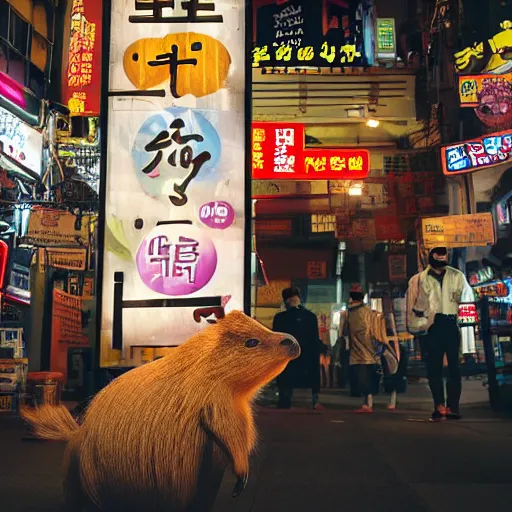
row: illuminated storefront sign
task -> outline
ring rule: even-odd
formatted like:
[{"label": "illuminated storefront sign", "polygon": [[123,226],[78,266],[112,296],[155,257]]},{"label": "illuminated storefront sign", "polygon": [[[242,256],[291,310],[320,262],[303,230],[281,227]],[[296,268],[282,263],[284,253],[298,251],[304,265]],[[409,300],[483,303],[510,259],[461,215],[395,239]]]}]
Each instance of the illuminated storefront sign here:
[{"label": "illuminated storefront sign", "polygon": [[456,71],[459,73],[470,74],[485,72],[496,74],[503,74],[511,70],[510,62],[507,53],[512,46],[512,22],[507,20],[501,23],[500,26],[503,30],[491,38],[486,41],[479,42],[470,47],[465,48],[454,54]]},{"label": "illuminated storefront sign", "polygon": [[465,303],[459,305],[458,316],[458,324],[465,327],[477,325],[478,323],[478,313],[476,304],[472,303]]},{"label": "illuminated storefront sign", "polygon": [[0,107],[0,154],[5,155],[32,173],[36,177],[41,176],[42,166],[42,161],[43,139],[42,133],[28,125],[2,107]]},{"label": "illuminated storefront sign", "polygon": [[101,0],[73,0],[71,11],[70,45],[66,78],[63,88],[63,100],[70,110],[71,115],[98,116],[100,108],[101,69],[101,34],[102,4]]},{"label": "illuminated storefront sign", "polygon": [[396,56],[396,43],[395,22],[394,18],[377,18],[377,57],[380,59],[394,59]]},{"label": "illuminated storefront sign", "polygon": [[488,135],[488,136],[443,147],[441,150],[441,155],[443,171],[445,175],[450,176],[478,171],[504,162],[510,160],[512,149],[512,130],[504,132],[500,132]]},{"label": "illuminated storefront sign", "polygon": [[474,108],[477,116],[484,125],[492,128],[506,125],[512,118],[512,86],[511,82],[512,70],[512,65],[508,55],[512,44],[512,22],[505,21],[499,25],[503,30],[490,39],[477,43],[458,52],[454,56],[456,70],[459,74],[458,83],[461,107]]},{"label": "illuminated storefront sign", "polygon": [[252,67],[262,67],[339,67],[362,66],[364,62],[373,63],[373,46],[374,30],[373,3],[368,1],[358,10],[346,0],[324,0],[320,1],[300,0],[277,1],[255,0],[255,43],[252,53]]},{"label": "illuminated storefront sign", "polygon": [[252,139],[252,174],[254,179],[261,180],[337,180],[364,179],[369,175],[370,167],[370,156],[368,150],[352,149],[305,149],[305,130],[304,125],[297,123],[263,123],[252,123],[253,134]]},{"label": "illuminated storefront sign", "polygon": [[422,219],[422,235],[425,248],[444,247],[453,248],[462,247],[485,246],[494,244],[494,231],[492,213],[483,213],[481,214],[457,215],[443,217],[427,218]]},{"label": "illuminated storefront sign", "polygon": [[[124,350],[137,346],[171,346],[180,344],[208,324],[200,318],[204,307],[243,309],[244,297],[245,213],[245,153],[244,114],[245,10],[237,0],[226,0],[204,3],[177,1],[173,10],[151,1],[116,0],[111,22],[111,61],[110,65],[106,221],[102,315],[102,365],[119,364],[119,355],[113,357],[111,348]],[[137,307],[123,309],[129,301],[136,301]]]}]

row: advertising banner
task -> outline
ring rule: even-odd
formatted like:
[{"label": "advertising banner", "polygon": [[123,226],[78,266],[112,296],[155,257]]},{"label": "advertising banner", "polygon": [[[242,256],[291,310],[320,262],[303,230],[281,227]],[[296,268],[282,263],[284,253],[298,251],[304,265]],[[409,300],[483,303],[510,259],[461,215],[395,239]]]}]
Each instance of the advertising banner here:
[{"label": "advertising banner", "polygon": [[67,70],[62,89],[63,103],[67,105],[70,110],[71,115],[90,116],[98,116],[100,109],[101,79],[102,0],[73,0],[71,7],[71,24]]},{"label": "advertising banner", "polygon": [[163,3],[117,0],[112,3],[106,201],[106,223],[102,307],[102,366],[112,362],[111,348],[127,350],[131,346],[177,346],[208,324],[197,318],[196,311],[206,308],[244,309],[245,207],[245,13],[244,4],[236,0],[223,0],[205,3],[176,1],[172,10]]},{"label": "advertising banner", "polygon": [[422,232],[424,247],[430,249],[437,247],[443,247],[452,248],[461,247],[484,246],[494,244],[494,231],[492,213],[481,213],[483,214],[455,215],[445,217],[429,218],[422,219]]}]

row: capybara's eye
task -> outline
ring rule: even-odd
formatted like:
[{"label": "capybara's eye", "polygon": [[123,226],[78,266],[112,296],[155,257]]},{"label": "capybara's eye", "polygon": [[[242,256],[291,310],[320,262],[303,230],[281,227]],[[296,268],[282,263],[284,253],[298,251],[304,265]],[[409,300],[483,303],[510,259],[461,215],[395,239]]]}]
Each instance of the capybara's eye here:
[{"label": "capybara's eye", "polygon": [[253,348],[257,346],[260,343],[259,340],[255,339],[250,339],[245,342],[245,346],[248,348]]}]

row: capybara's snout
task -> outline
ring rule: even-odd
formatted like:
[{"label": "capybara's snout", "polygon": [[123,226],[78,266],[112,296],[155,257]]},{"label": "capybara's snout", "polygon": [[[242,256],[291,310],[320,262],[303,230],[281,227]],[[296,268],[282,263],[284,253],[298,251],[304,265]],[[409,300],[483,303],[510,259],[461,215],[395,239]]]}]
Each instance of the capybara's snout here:
[{"label": "capybara's snout", "polygon": [[288,335],[288,336],[280,341],[280,346],[286,349],[290,358],[290,359],[294,359],[298,357],[300,354],[300,347],[297,341],[293,337]]}]

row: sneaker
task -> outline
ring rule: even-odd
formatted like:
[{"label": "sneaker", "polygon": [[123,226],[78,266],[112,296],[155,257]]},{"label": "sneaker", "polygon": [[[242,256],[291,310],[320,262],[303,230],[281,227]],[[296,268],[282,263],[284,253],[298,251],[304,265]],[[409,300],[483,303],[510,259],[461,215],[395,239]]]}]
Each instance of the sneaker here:
[{"label": "sneaker", "polygon": [[438,405],[432,414],[431,419],[434,421],[440,421],[445,419],[446,415],[446,407],[442,405]]},{"label": "sneaker", "polygon": [[362,414],[373,413],[373,409],[371,408],[367,405],[363,405],[361,408],[356,410],[355,413],[358,414]]},{"label": "sneaker", "polygon": [[446,412],[446,419],[449,420],[460,420],[461,418],[461,417],[460,413],[453,411],[448,408]]},{"label": "sneaker", "polygon": [[390,411],[394,411],[396,410],[396,406],[392,404],[390,404],[387,406],[387,410]]}]

